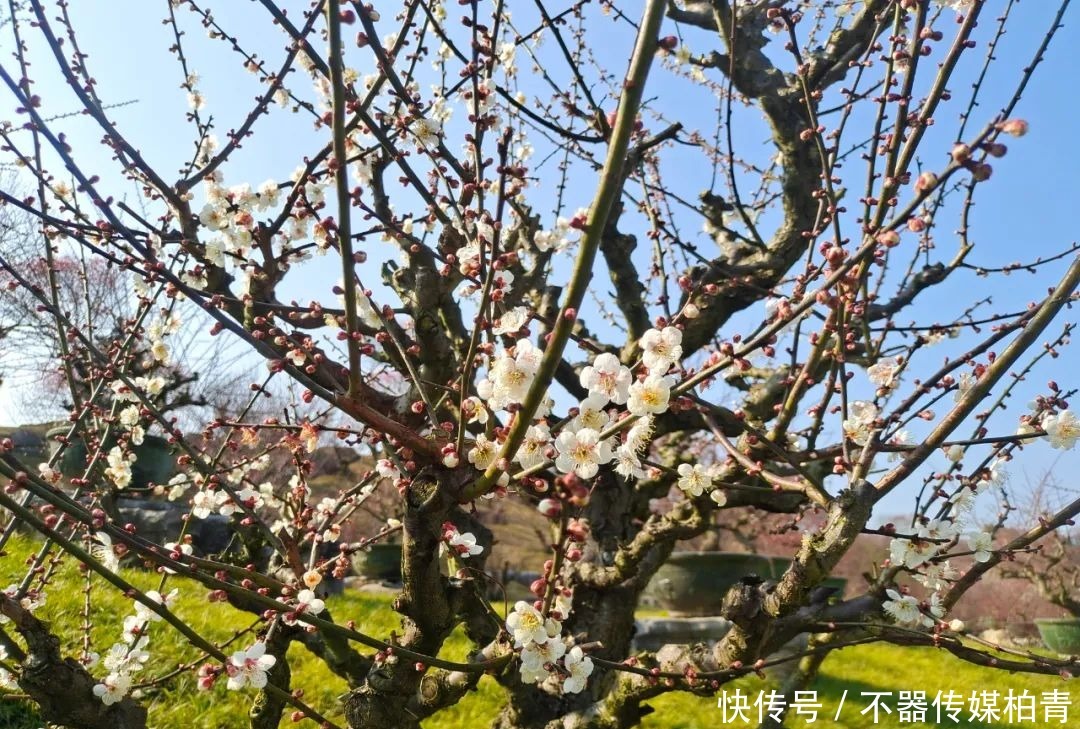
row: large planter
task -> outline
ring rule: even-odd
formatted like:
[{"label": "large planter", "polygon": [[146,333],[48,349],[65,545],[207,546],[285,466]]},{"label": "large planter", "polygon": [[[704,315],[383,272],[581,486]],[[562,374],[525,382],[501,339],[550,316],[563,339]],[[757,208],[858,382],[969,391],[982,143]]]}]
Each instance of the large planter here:
[{"label": "large planter", "polygon": [[370,546],[367,551],[360,551],[353,553],[352,562],[353,571],[359,576],[372,581],[380,581],[396,583],[400,583],[402,579],[401,567],[402,553],[402,545],[393,543],[378,543]]},{"label": "large planter", "polygon": [[1035,622],[1041,637],[1046,646],[1057,653],[1067,655],[1080,655],[1080,618],[1061,618],[1059,619],[1036,619]]},{"label": "large planter", "polygon": [[[155,435],[145,435],[142,444],[133,447],[136,459],[132,467],[132,479],[128,488],[142,489],[152,484],[164,485],[176,474],[175,458],[166,439]],[[61,473],[67,478],[80,477],[85,473],[87,458],[87,447],[81,438],[73,437],[69,442],[57,466]],[[54,438],[58,435],[66,435],[70,428],[63,426],[50,430],[47,434],[50,454],[55,453],[60,445]],[[115,440],[106,444],[106,452],[114,445]]]},{"label": "large planter", "polygon": [[[725,593],[745,576],[755,575],[763,579],[778,580],[790,565],[790,558],[743,553],[715,552],[674,552],[666,563],[656,572],[648,588],[649,592],[671,616],[681,617],[718,615]],[[824,585],[834,587],[841,595],[846,584],[844,578],[829,578]]]}]

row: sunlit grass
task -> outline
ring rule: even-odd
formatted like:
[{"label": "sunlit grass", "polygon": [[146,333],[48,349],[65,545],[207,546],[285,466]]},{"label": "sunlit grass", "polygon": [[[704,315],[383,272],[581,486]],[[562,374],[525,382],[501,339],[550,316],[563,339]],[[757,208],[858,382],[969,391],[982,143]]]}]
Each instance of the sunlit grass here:
[{"label": "sunlit grass", "polygon": [[[1037,696],[1054,689],[1069,691],[1072,684],[1056,677],[1021,675],[975,667],[936,649],[905,649],[884,645],[850,647],[830,655],[814,688],[823,706],[814,725],[796,717],[788,721],[789,727],[817,729],[852,729],[875,726],[891,729],[927,729],[938,726],[957,726],[966,729],[1010,729],[1033,724],[967,722],[937,724],[931,708],[927,722],[900,722],[895,710],[895,697],[886,701],[895,711],[874,725],[871,718],[858,712],[867,702],[860,693],[883,691],[925,691],[930,700],[940,691],[955,691],[966,697],[974,691],[1029,691]],[[184,672],[162,685],[144,688],[142,698],[150,713],[149,726],[158,729],[185,727],[224,729],[246,727],[252,691],[228,692],[222,682],[210,692],[196,691],[193,672]],[[246,648],[256,637],[247,631],[254,623],[253,616],[222,604],[208,605],[206,589],[192,582],[173,578],[172,585],[181,589],[174,611],[202,635],[214,641],[236,640],[224,652]],[[60,635],[65,646],[81,646],[85,578],[73,564],[65,563],[53,576],[46,605],[37,612]],[[712,729],[717,726],[756,727],[756,722],[724,724],[715,699],[675,693],[650,701],[653,710],[641,725],[647,729]],[[304,700],[343,725],[339,698],[347,689],[346,683],[301,646],[294,644],[289,653],[294,688],[304,688]],[[358,630],[383,638],[399,626],[387,596],[352,592],[328,598],[328,605],[337,621],[354,620]],[[427,729],[475,729],[489,725],[501,706],[501,690],[491,677],[483,677],[478,690],[469,694],[456,706],[424,722]],[[102,654],[121,636],[123,618],[133,612],[132,601],[94,578],[91,593],[93,624],[90,634],[92,650]],[[161,622],[153,624],[150,636],[151,664],[141,678],[165,674],[180,664],[201,658],[174,629]],[[20,536],[9,545],[8,554],[0,560],[0,587],[22,578],[24,559],[39,543]],[[38,729],[42,723],[28,703],[14,699],[0,700],[0,727],[7,729]],[[143,570],[124,570],[124,578],[141,589],[156,589],[159,576]],[[724,688],[730,692],[737,688],[753,697],[773,684],[750,676]],[[443,656],[460,660],[469,648],[463,636],[455,633],[444,648]],[[847,695],[839,720],[833,719],[845,690]],[[1062,726],[1078,726],[1076,717]],[[1047,726],[1040,717],[1034,726]],[[281,726],[292,726],[287,716]]]}]

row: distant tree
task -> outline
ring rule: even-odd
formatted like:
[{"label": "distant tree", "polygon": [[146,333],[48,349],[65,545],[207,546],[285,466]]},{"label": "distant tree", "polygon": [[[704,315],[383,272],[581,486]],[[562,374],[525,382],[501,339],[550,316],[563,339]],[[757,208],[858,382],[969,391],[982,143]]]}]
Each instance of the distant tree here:
[{"label": "distant tree", "polygon": [[[1080,533],[1073,522],[1054,531],[1029,549],[1015,556],[1001,571],[1003,576],[1023,579],[1030,583],[1045,600],[1076,618],[1080,618]],[[1050,470],[1033,486],[1028,497],[1018,506],[1027,521],[1037,523],[1051,516],[1060,509],[1061,498],[1071,496],[1071,490]]]},{"label": "distant tree", "polygon": [[[221,370],[227,370],[233,359],[225,348],[199,334],[197,322],[183,323],[173,302],[157,321],[146,326],[148,337],[138,337],[127,343],[132,328],[144,326],[129,274],[110,260],[80,252],[57,251],[50,261],[41,255],[32,215],[7,205],[0,226],[0,253],[9,268],[18,271],[24,286],[8,279],[6,295],[0,299],[0,330],[7,340],[0,352],[0,365],[33,389],[21,407],[43,422],[70,411],[75,397],[81,402],[96,399],[103,403],[114,402],[114,391],[93,392],[103,382],[93,353],[78,338],[67,335],[73,328],[83,333],[95,351],[124,353],[118,362],[131,377],[153,382],[151,399],[158,412],[171,415],[186,408],[232,408],[234,397],[226,394]],[[58,320],[40,300],[53,298],[69,326],[58,326]],[[162,330],[170,336],[170,345],[152,346],[151,342],[161,340]]]},{"label": "distant tree", "polygon": [[[182,473],[168,491],[199,519],[216,512],[233,518],[243,550],[205,559],[147,542],[96,511],[95,499],[130,475],[131,450],[94,452],[110,466],[72,497],[8,452],[0,452],[1,505],[135,601],[138,613],[115,651],[128,657],[153,617],[178,630],[207,658],[197,671],[200,689],[252,691],[251,727],[277,727],[286,709],[329,726],[409,728],[455,704],[489,674],[506,692],[497,727],[612,729],[636,725],[652,698],[676,690],[711,695],[736,677],[771,667],[769,656],[800,633],[822,635],[822,651],[871,639],[903,646],[935,646],[978,665],[1048,674],[1076,671],[1074,659],[998,655],[968,641],[948,612],[986,572],[1063,526],[1080,511],[1072,502],[1006,542],[970,516],[978,500],[1003,490],[1009,462],[1032,440],[1071,450],[1080,436],[1071,390],[1047,378],[1073,327],[1058,316],[1075,298],[1080,266],[1075,247],[999,268],[973,264],[975,202],[987,187],[1026,184],[990,167],[1029,131],[1018,106],[1069,4],[1029,41],[1033,60],[1015,69],[994,64],[1002,35],[1014,36],[1016,3],[913,0],[693,1],[522,3],[414,0],[394,5],[315,0],[302,12],[268,0],[211,10],[200,0],[173,0],[161,11],[187,102],[188,139],[161,128],[132,128],[106,108],[73,4],[31,0],[9,26],[15,41],[0,74],[19,112],[0,138],[34,192],[0,199],[35,218],[44,285],[1,255],[5,281],[52,319],[64,364],[77,348],[87,367],[66,367],[71,428],[155,429],[174,440]],[[651,578],[680,544],[708,532],[720,511],[810,517],[779,581],[743,579],[716,608],[733,626],[712,650],[631,654],[635,608]],[[51,722],[77,727],[145,727],[146,707],[130,688],[156,664],[124,659],[89,669],[61,657],[86,658],[77,644],[35,654],[50,629],[31,615],[45,549],[20,585],[0,599],[13,679]],[[249,401],[207,421],[197,437],[175,425],[137,369],[143,353],[170,353],[174,314],[239,341],[268,368],[262,380],[234,387]],[[316,592],[356,551],[399,530],[403,544],[399,632],[375,637],[353,627],[362,615],[331,615]],[[550,521],[551,553],[526,600],[505,617],[487,599],[499,549],[480,519],[489,497],[524,500]],[[161,601],[169,586],[196,583],[264,621],[252,645],[224,648],[195,633]],[[66,304],[56,275],[74,257],[126,280],[106,343]],[[365,452],[378,466],[334,497],[310,498],[310,455],[325,438]],[[861,533],[889,536],[891,558],[842,601],[818,589]],[[289,675],[287,648],[299,641],[350,683],[342,706],[311,706]],[[398,491],[402,518],[325,558],[325,550],[380,483]],[[119,546],[164,573],[161,594],[139,592],[115,572],[114,561],[78,548],[84,537]],[[1014,311],[987,302],[1005,274],[1055,275],[1030,306]],[[73,101],[108,149],[108,160],[90,165],[67,120],[45,118]],[[195,63],[202,49],[227,50],[254,80],[244,82],[216,61],[201,81]],[[910,499],[910,521],[878,528],[873,518],[890,495]],[[246,178],[245,166],[284,152],[289,165],[266,182]],[[435,657],[459,626],[474,646],[466,661]],[[245,116],[233,113],[245,82],[258,90]],[[146,64],[148,94],[175,83]],[[272,31],[282,42],[274,56],[253,48]],[[905,574],[920,583],[912,595],[896,586]],[[250,414],[269,398],[273,417]],[[213,88],[234,98],[215,108]],[[1033,408],[1010,408],[1020,391]],[[30,665],[56,668],[47,682]],[[1062,178],[1062,200],[1077,188]]]}]

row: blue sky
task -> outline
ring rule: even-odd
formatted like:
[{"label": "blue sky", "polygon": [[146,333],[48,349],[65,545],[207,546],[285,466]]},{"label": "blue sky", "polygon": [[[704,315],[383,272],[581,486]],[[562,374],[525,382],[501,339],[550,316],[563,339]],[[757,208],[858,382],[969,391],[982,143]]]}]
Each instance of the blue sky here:
[{"label": "blue sky", "polygon": [[[1080,54],[1080,27],[1069,16],[1026,93],[1017,114],[1031,122],[1031,133],[1023,139],[1009,140],[1010,154],[994,163],[994,177],[979,194],[973,216],[974,263],[991,266],[1058,253],[1079,238],[1075,207],[1080,199],[1080,145],[1076,142]],[[72,3],[71,11],[101,97],[108,103],[135,102],[110,111],[110,116],[138,149],[169,180],[191,156],[194,143],[193,126],[183,120],[187,105],[180,68],[167,49],[173,41],[171,28],[163,23],[167,3],[142,0],[110,0],[107,13],[96,3]],[[209,40],[188,11],[179,12],[189,64],[201,77],[200,85],[219,135],[240,123],[262,86],[243,70],[226,43]],[[256,135],[225,168],[226,184],[286,179],[304,155],[320,149],[325,137],[313,131],[310,116],[276,113],[259,121]],[[1008,96],[1047,28],[1057,3],[1029,0],[1017,6],[1000,47],[972,128],[978,128]],[[1021,273],[988,282],[962,271],[951,284],[928,293],[910,317],[945,317],[963,308],[977,290],[994,295],[994,310],[1016,310],[1042,295],[1062,266],[1052,266],[1034,276]],[[266,59],[276,69],[284,55],[284,37],[256,3],[218,2],[214,14],[224,28],[240,37],[244,48]],[[118,183],[99,129],[88,119],[76,117],[57,121],[86,171],[112,181],[112,193],[135,202],[135,188]],[[691,85],[657,66],[648,88],[658,109],[710,131],[715,110],[689,105]],[[26,27],[35,69],[35,92],[43,98],[45,114],[62,114],[77,108],[73,96],[63,84],[33,30]],[[592,50],[598,61],[620,75],[633,40],[624,24],[596,14],[589,19],[602,29]],[[328,256],[309,267],[284,290],[302,301],[314,298],[330,300],[329,288],[338,277],[336,263]],[[763,160],[771,151],[755,112],[740,112],[733,130],[736,144],[751,159]],[[958,99],[979,67],[1002,0],[989,0],[978,35],[980,46],[968,56],[953,84]],[[665,170],[690,188],[707,188],[711,169],[677,150],[666,157]],[[1058,361],[1032,379],[1041,383],[1052,373],[1064,387],[1079,386],[1080,356],[1068,349]],[[570,179],[565,213],[588,204],[595,176],[584,168]],[[959,107],[939,112],[939,158],[926,158],[927,165],[943,165]],[[26,385],[15,378],[0,389],[0,423],[20,419],[12,388]],[[1023,468],[1037,475],[1058,454],[1038,443],[1026,450]],[[683,39],[696,53],[710,50],[713,41],[703,32],[683,29]],[[10,69],[10,31],[0,31],[0,59]],[[570,83],[566,68],[554,64],[548,69],[557,82]],[[951,241],[939,231],[940,256],[949,259]],[[1073,453],[1057,466],[1072,473],[1080,462]],[[296,23],[307,2],[286,2]],[[0,116],[11,116],[11,98],[0,96]],[[948,35],[953,16],[947,10],[938,22]],[[388,19],[396,5],[379,3]],[[392,255],[385,250],[372,252],[374,261]],[[351,55],[362,74],[364,55]],[[633,3],[625,3],[626,11],[637,13]],[[668,21],[664,33],[676,32]],[[862,170],[853,164],[856,179]]]}]

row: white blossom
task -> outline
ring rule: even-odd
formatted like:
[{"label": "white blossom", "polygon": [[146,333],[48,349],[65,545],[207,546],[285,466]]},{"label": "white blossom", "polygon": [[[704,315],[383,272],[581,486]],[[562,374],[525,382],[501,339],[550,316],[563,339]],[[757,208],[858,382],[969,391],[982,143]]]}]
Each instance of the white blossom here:
[{"label": "white blossom", "polygon": [[116,553],[111,537],[102,531],[94,535],[94,541],[97,543],[91,545],[91,555],[96,559],[107,569],[112,572],[116,572],[119,568],[120,564],[119,556]]},{"label": "white blossom", "polygon": [[629,449],[635,453],[640,453],[647,450],[650,444],[653,430],[653,424],[651,415],[647,415],[639,418],[637,422],[631,427],[627,434],[626,445]]},{"label": "white blossom", "polygon": [[[168,610],[175,602],[179,592],[178,588],[174,588],[170,592],[163,596],[156,590],[147,591],[145,594],[148,599]],[[134,606],[137,616],[145,621],[151,622],[160,621],[162,617],[142,603],[136,601]]]},{"label": "white blossom", "polygon": [[539,366],[541,352],[526,338],[515,343],[513,357],[505,350],[493,360],[486,379],[478,384],[478,394],[485,399],[492,410],[499,410],[524,401]]},{"label": "white blossom", "polygon": [[917,531],[919,537],[928,540],[951,540],[960,534],[960,526],[957,522],[947,519],[934,519],[920,525]]},{"label": "white blossom", "polygon": [[524,306],[518,306],[503,313],[496,322],[492,330],[495,335],[512,335],[517,333],[528,322],[529,314],[528,308]]},{"label": "white blossom", "polygon": [[883,603],[883,610],[897,622],[903,625],[914,625],[922,622],[923,616],[919,606],[919,601],[911,595],[902,595],[895,590],[888,588],[887,593],[889,599]]},{"label": "white blossom", "polygon": [[915,573],[912,577],[929,590],[936,592],[948,588],[952,582],[960,577],[960,573],[947,561],[927,564],[920,571]]},{"label": "white blossom", "polygon": [[291,613],[287,613],[282,616],[283,622],[288,625],[294,625],[298,622],[297,616],[304,613],[315,615],[322,613],[325,609],[325,602],[317,596],[313,589],[306,588],[299,591],[296,596],[297,603],[296,610]]},{"label": "white blossom", "polygon": [[1056,449],[1069,450],[1075,447],[1080,437],[1080,419],[1070,410],[1066,409],[1056,414],[1048,414],[1043,416],[1041,423],[1051,447]]},{"label": "white blossom", "polygon": [[677,471],[679,478],[677,482],[677,486],[688,495],[696,497],[701,496],[705,491],[711,487],[712,480],[705,468],[699,464],[692,465],[687,463],[683,463],[678,466]]},{"label": "white blossom", "polygon": [[193,496],[191,513],[194,517],[202,519],[208,518],[213,512],[217,506],[217,500],[214,492],[202,489]]},{"label": "white blossom", "polygon": [[170,352],[168,345],[164,341],[159,340],[152,342],[150,351],[155,360],[164,364],[168,364],[169,360]]},{"label": "white blossom", "polygon": [[119,421],[122,426],[129,429],[138,424],[140,420],[140,408],[136,405],[131,405],[121,410],[119,417]]},{"label": "white blossom", "polygon": [[974,504],[977,492],[965,486],[958,489],[947,501],[951,505],[954,514],[959,515],[965,514],[970,511]]},{"label": "white blossom", "polygon": [[938,549],[936,543],[925,540],[915,540],[903,538],[893,538],[890,543],[890,562],[895,566],[901,566],[914,569],[925,563],[937,553]]},{"label": "white blossom", "polygon": [[974,0],[934,0],[939,4],[945,7],[947,7],[959,13],[964,12],[972,6]]},{"label": "white blossom", "polygon": [[574,646],[567,654],[563,662],[565,668],[570,675],[564,680],[562,688],[564,693],[579,693],[584,689],[588,679],[594,668],[591,658],[585,655],[580,646]]},{"label": "white blossom", "polygon": [[100,683],[95,685],[92,690],[95,696],[101,699],[102,703],[107,706],[114,704],[122,700],[129,692],[131,685],[131,677],[126,674],[110,674]]},{"label": "white blossom", "polygon": [[607,403],[607,399],[601,394],[590,393],[588,397],[579,404],[578,414],[569,426],[569,430],[578,430],[588,428],[601,432],[607,427],[611,419],[604,407]]},{"label": "white blossom", "polygon": [[645,332],[640,341],[640,345],[643,351],[642,356],[643,363],[650,371],[662,375],[682,358],[682,331],[675,327],[667,326],[663,330],[651,329]]},{"label": "white blossom", "polygon": [[562,626],[551,617],[545,618],[531,603],[519,600],[506,620],[506,626],[514,640],[515,647],[521,648],[531,643],[545,643],[559,635]]},{"label": "white blossom", "polygon": [[53,468],[44,462],[39,464],[38,468],[40,477],[47,482],[54,485],[58,484],[62,478],[62,473],[58,470]]},{"label": "white blossom", "polygon": [[973,373],[965,372],[960,377],[956,384],[956,389],[954,395],[954,400],[958,402],[970,391],[977,381]]},{"label": "white blossom", "polygon": [[565,654],[565,644],[559,640],[551,640],[541,643],[529,643],[521,650],[519,670],[522,683],[533,684],[540,683],[548,679],[551,675],[548,666],[553,664]]},{"label": "white blossom", "polygon": [[626,480],[630,480],[643,478],[645,474],[640,460],[633,449],[626,444],[624,444],[615,449],[613,457],[615,463],[614,470]]},{"label": "white blossom", "polygon": [[880,388],[888,390],[894,389],[898,383],[896,377],[899,367],[894,361],[883,361],[874,364],[867,369],[867,375],[870,382]]},{"label": "white blossom", "polygon": [[[161,393],[166,383],[163,377],[159,376],[149,377],[144,377],[140,376],[135,378],[134,383],[137,388],[152,396],[156,396]],[[131,399],[138,399],[133,396]]]},{"label": "white blossom", "polygon": [[626,402],[629,395],[629,389],[632,379],[632,375],[629,369],[621,364],[615,355],[608,353],[602,353],[596,357],[592,365],[586,366],[582,371],[579,379],[581,385],[589,391],[590,396],[600,396],[604,398],[603,403],[612,402],[616,404],[622,404]]},{"label": "white blossom", "polygon": [[482,545],[478,544],[475,535],[470,532],[456,532],[446,541],[451,552],[459,557],[464,558],[481,554],[484,551]]},{"label": "white blossom", "polygon": [[376,471],[381,478],[395,480],[401,477],[400,471],[398,469],[390,459],[380,459],[376,464]]},{"label": "white blossom", "polygon": [[474,443],[474,447],[468,451],[468,460],[478,470],[484,471],[493,463],[498,454],[498,448],[497,443],[488,439],[483,433],[477,435]]},{"label": "white blossom", "polygon": [[[163,546],[171,555],[178,552],[178,556],[185,556],[193,554],[193,549],[192,545],[185,543],[166,542]],[[165,566],[163,569],[167,574],[176,574],[176,571]]]},{"label": "white blossom", "polygon": [[465,410],[470,413],[469,423],[473,423],[486,424],[489,417],[489,413],[487,408],[479,398],[471,395],[465,402]]},{"label": "white blossom", "polygon": [[136,459],[135,453],[125,453],[120,445],[111,448],[106,458],[108,465],[104,473],[115,485],[119,489],[126,488],[131,482],[133,476],[131,467]]},{"label": "white blossom", "polygon": [[940,593],[935,591],[931,595],[928,601],[928,610],[931,616],[924,616],[923,623],[926,627],[932,627],[936,621],[944,617],[946,610],[941,601],[941,597]]},{"label": "white blossom", "polygon": [[844,434],[857,445],[866,445],[874,431],[874,423],[878,415],[878,407],[871,402],[865,401],[854,401],[848,404],[848,417],[844,419],[843,424]]},{"label": "white blossom", "polygon": [[237,652],[232,655],[226,667],[229,677],[226,687],[231,690],[239,690],[249,685],[254,688],[261,689],[267,685],[267,673],[276,663],[276,657],[265,653],[266,647],[265,643],[260,641],[255,643],[244,651]]},{"label": "white blossom", "polygon": [[634,383],[630,386],[627,407],[631,414],[640,416],[664,413],[668,409],[671,389],[675,383],[675,377],[651,374],[643,381]]},{"label": "white blossom", "polygon": [[998,458],[989,464],[988,469],[981,474],[976,483],[976,494],[981,494],[993,487],[1004,485],[1008,480],[1008,475],[1004,468],[1005,460]]},{"label": "white blossom", "polygon": [[514,458],[524,470],[542,464],[546,459],[545,452],[551,440],[550,430],[546,424],[538,423],[529,427],[519,448]]},{"label": "white blossom", "polygon": [[548,231],[538,231],[534,236],[533,242],[537,249],[543,252],[553,250],[557,252],[563,250],[569,245],[568,234],[570,230],[569,220],[563,217],[559,217],[554,228]]},{"label": "white blossom", "polygon": [[990,532],[980,531],[965,535],[965,541],[969,548],[974,553],[973,556],[976,561],[981,563],[989,561],[992,556],[993,546],[993,537]]},{"label": "white blossom", "polygon": [[148,640],[146,636],[139,637],[129,636],[129,643],[120,642],[113,644],[102,660],[105,667],[111,671],[112,675],[125,675],[129,676],[141,670],[150,657],[149,653],[145,650]]},{"label": "white blossom", "polygon": [[[21,608],[31,613],[43,605],[46,601],[44,593],[38,591],[30,588],[18,601]],[[5,588],[3,592],[9,598],[14,599],[19,592],[19,587],[16,583]],[[4,624],[10,622],[10,618],[0,612],[0,624]]]},{"label": "white blossom", "polygon": [[[895,432],[888,440],[888,444],[892,446],[902,446],[909,445],[911,441],[911,437],[909,431],[903,429]],[[889,451],[888,460],[891,462],[899,460],[903,457],[904,451],[901,450]]]},{"label": "white blossom", "polygon": [[598,432],[587,427],[575,432],[562,431],[556,440],[556,448],[560,451],[555,464],[560,472],[567,473],[573,472],[581,478],[586,479],[594,477],[599,469],[599,465],[609,462],[613,456],[608,441],[602,441]]},{"label": "white blossom", "polygon": [[572,611],[573,599],[573,590],[561,591],[556,592],[552,607],[553,614],[560,620],[564,620],[569,616]]},{"label": "white blossom", "polygon": [[440,124],[433,120],[421,117],[418,117],[409,124],[409,130],[413,138],[420,147],[431,148],[438,145],[442,134],[442,128]]}]

